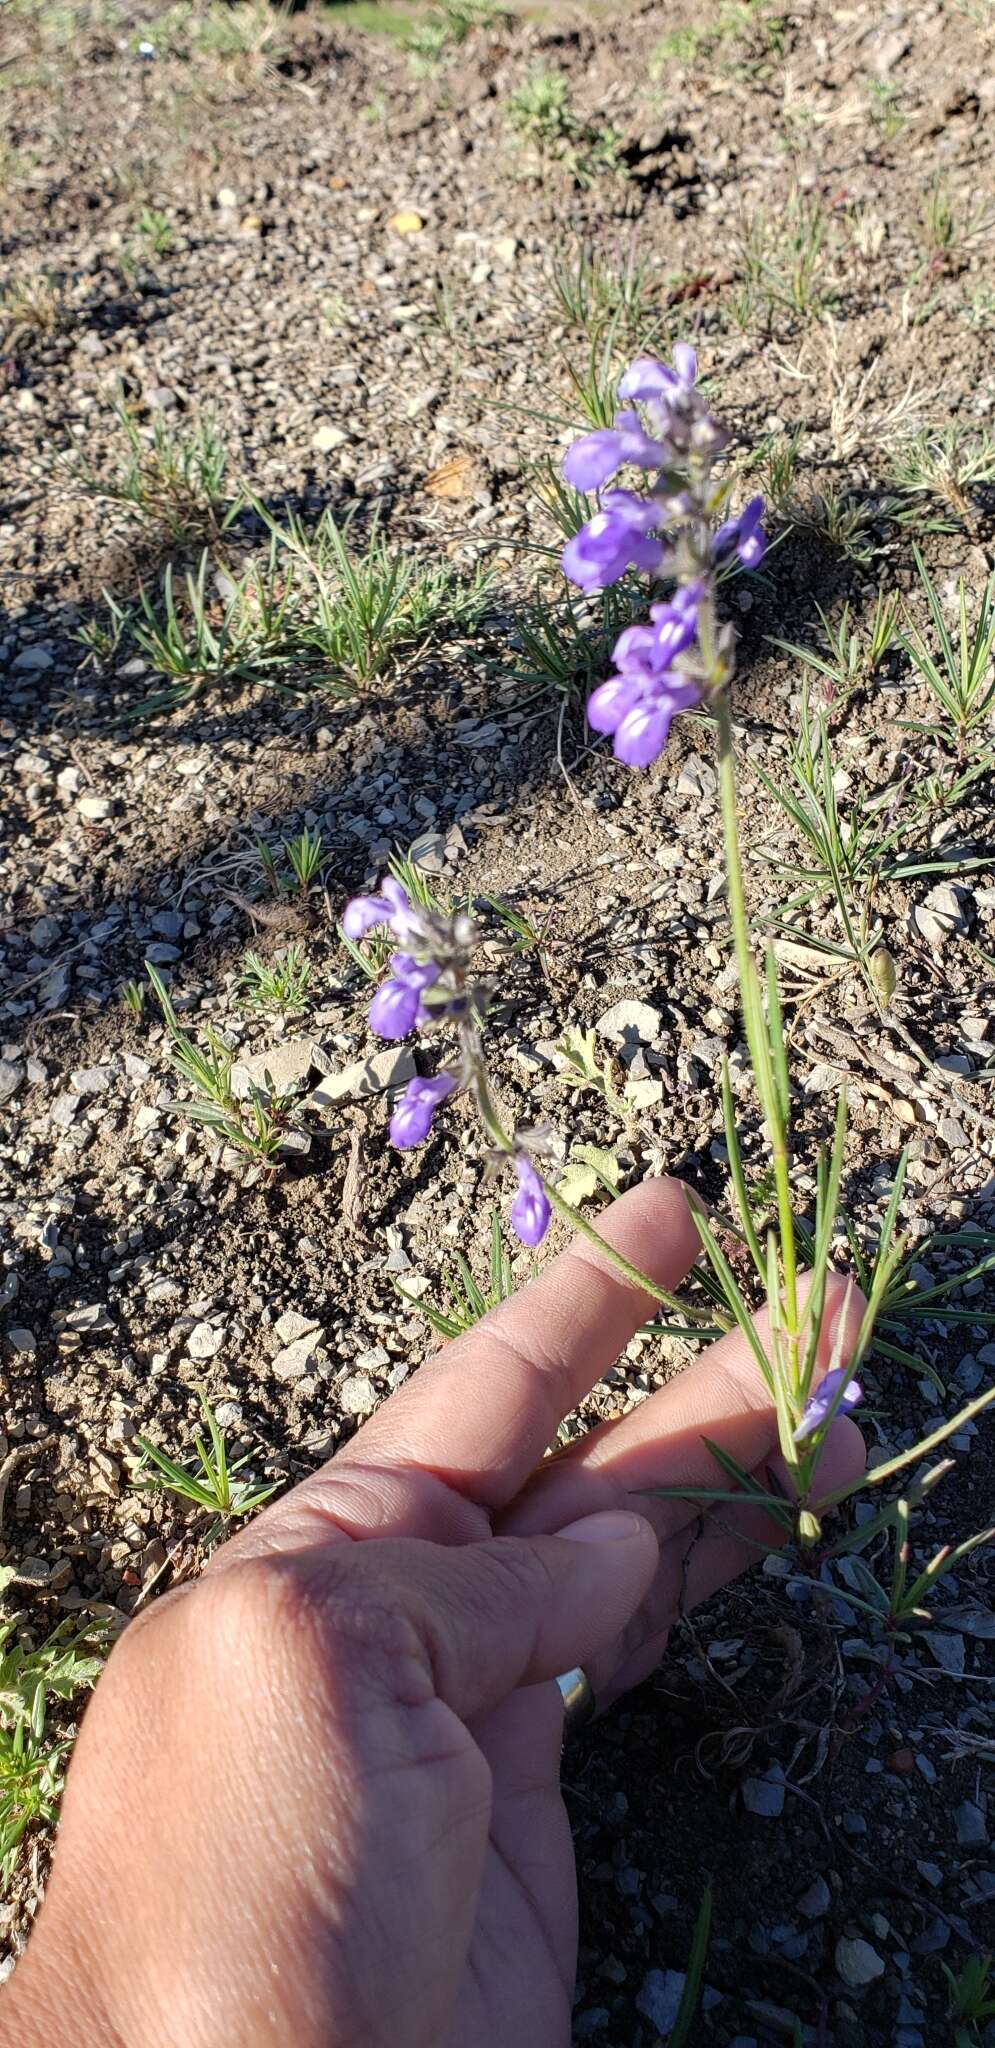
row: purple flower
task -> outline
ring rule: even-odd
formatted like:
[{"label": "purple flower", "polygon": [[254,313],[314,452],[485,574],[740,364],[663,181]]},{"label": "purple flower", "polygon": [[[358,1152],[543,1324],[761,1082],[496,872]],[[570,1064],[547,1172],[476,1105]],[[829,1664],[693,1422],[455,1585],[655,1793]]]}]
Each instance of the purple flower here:
[{"label": "purple flower", "polygon": [[726,521],[715,534],[714,544],[716,556],[721,557],[734,550],[743,566],[751,569],[757,567],[765,554],[766,536],[761,522],[764,509],[763,497],[758,495],[751,499],[737,519]]},{"label": "purple flower", "polygon": [[347,937],[355,941],[362,937],[375,926],[386,925],[399,937],[404,938],[410,928],[411,903],[406,891],[393,877],[388,875],[383,879],[380,895],[359,895],[348,903],[343,914],[342,927]]},{"label": "purple flower", "polygon": [[849,1412],[859,1406],[863,1399],[863,1391],[856,1379],[847,1380],[847,1369],[842,1366],[829,1370],[807,1403],[800,1421],[794,1432],[794,1440],[799,1443],[812,1435],[825,1423],[838,1398],[837,1412]]},{"label": "purple flower", "polygon": [[413,1027],[421,1012],[421,993],[438,979],[440,969],[434,962],[419,963],[407,954],[395,953],[391,961],[392,974],[379,988],[370,1006],[369,1023],[380,1036],[390,1040],[403,1038]]},{"label": "purple flower", "polygon": [[651,534],[661,517],[657,504],[622,489],[605,493],[601,509],[565,546],[561,559],[563,568],[568,577],[589,595],[618,581],[631,565],[655,574],[663,562],[662,544]]},{"label": "purple flower", "polygon": [[681,710],[693,707],[700,701],[700,688],[694,681],[676,672],[664,672],[643,691],[638,699],[623,715],[614,729],[613,746],[615,757],[626,764],[642,768],[649,767],[658,758],[666,742],[674,715]]},{"label": "purple flower", "polygon": [[667,461],[669,452],[666,446],[648,435],[635,411],[628,409],[617,413],[613,427],[595,430],[574,442],[564,457],[562,471],[566,481],[575,488],[585,492],[597,490],[622,464],[629,463],[646,469],[662,467]]},{"label": "purple flower", "polygon": [[673,369],[652,357],[637,357],[619,383],[619,397],[638,401],[659,400],[665,403],[688,394],[695,385],[697,373],[697,361],[694,349],[688,343],[678,342],[673,349]]},{"label": "purple flower", "polygon": [[518,1155],[515,1162],[519,1186],[511,1208],[511,1223],[520,1241],[530,1247],[536,1247],[544,1236],[551,1217],[551,1205],[543,1183],[531,1161],[525,1155]]},{"label": "purple flower", "polygon": [[671,666],[676,657],[690,646],[696,635],[703,587],[699,581],[679,588],[670,601],[650,606],[651,624],[626,628],[616,643],[612,656],[618,669],[624,674],[643,672],[656,673]]},{"label": "purple flower", "polygon": [[455,1076],[445,1073],[441,1073],[433,1077],[413,1079],[406,1087],[393,1112],[389,1128],[391,1141],[398,1149],[406,1149],[423,1143],[429,1134],[436,1109],[456,1086]]}]

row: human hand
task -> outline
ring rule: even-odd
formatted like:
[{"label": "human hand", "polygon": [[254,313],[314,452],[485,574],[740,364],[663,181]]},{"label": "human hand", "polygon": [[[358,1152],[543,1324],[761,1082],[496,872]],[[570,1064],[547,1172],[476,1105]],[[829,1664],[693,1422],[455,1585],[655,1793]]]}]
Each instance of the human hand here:
[{"label": "human hand", "polygon": [[[689,1608],[781,1540],[763,1514],[734,1505],[706,1513],[643,1488],[721,1484],[703,1434],[760,1477],[777,1466],[775,1417],[748,1345],[733,1333],[645,1403],[540,1464],[560,1422],[616,1358],[647,1312],[646,1298],[580,1239],[532,1284],[427,1363],[331,1462],[229,1542],[197,1583],[168,1595],[126,1629],[87,1712],[67,1786],[52,1876],[37,1928],[0,2005],[8,2048],[98,2043],[120,2048],[475,2048],[556,2048],[569,2040],[576,1947],[576,1889],[569,1826],[558,1788],[563,1715],[555,1674],[581,1662],[602,1705],[653,1670],[681,1604]],[[653,1181],[625,1196],[600,1220],[605,1237],[663,1286],[676,1287],[700,1250],[682,1187]],[[864,1451],[855,1424],[840,1416],[827,1439],[821,1476],[828,1492],[858,1472]],[[823,1371],[842,1315],[852,1343],[863,1304],[838,1281],[823,1325]]]}]

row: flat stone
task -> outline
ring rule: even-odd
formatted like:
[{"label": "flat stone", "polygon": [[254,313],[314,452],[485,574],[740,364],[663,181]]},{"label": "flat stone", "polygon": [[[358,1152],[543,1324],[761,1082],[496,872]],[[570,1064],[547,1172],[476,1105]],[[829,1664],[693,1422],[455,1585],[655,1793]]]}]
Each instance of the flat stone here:
[{"label": "flat stone", "polygon": [[93,1334],[107,1334],[116,1328],[113,1319],[104,1305],[100,1303],[92,1303],[70,1311],[66,1314],[63,1326],[75,1332]]},{"label": "flat stone", "polygon": [[91,794],[86,794],[79,799],[78,807],[81,817],[90,822],[102,822],[110,818],[112,806],[107,798]]},{"label": "flat stone", "polygon": [[766,1818],[777,1818],[782,1814],[785,1802],[785,1790],[783,1772],[780,1766],[773,1764],[766,1774],[748,1777],[743,1781],[742,1788],[743,1801],[747,1811]]},{"label": "flat stone", "polygon": [[965,1800],[959,1805],[954,1814],[958,1845],[962,1847],[987,1847],[988,1835],[985,1815],[980,1807],[971,1801]]},{"label": "flat stone", "polygon": [[829,1886],[824,1878],[819,1874],[798,1901],[798,1910],[805,1918],[813,1920],[821,1918],[829,1911],[832,1897]]},{"label": "flat stone", "polygon": [[274,1326],[274,1333],[281,1346],[286,1347],[296,1342],[304,1336],[313,1334],[320,1327],[314,1318],[308,1317],[294,1310],[287,1310],[277,1321]]},{"label": "flat stone", "polygon": [[13,671],[20,673],[40,673],[49,670],[53,665],[53,654],[42,645],[26,647],[15,657],[11,665]]},{"label": "flat stone", "polygon": [[81,1099],[78,1094],[67,1092],[59,1095],[53,1100],[50,1111],[50,1120],[60,1128],[69,1129],[75,1121]]},{"label": "flat stone", "polygon": [[320,1331],[300,1338],[280,1350],[272,1362],[272,1373],[284,1383],[291,1383],[303,1377],[309,1371],[320,1344]]},{"label": "flat stone", "polygon": [[234,1094],[245,1098],[253,1086],[267,1095],[271,1088],[277,1096],[285,1096],[301,1086],[316,1068],[320,1070],[323,1060],[320,1050],[310,1038],[296,1038],[283,1041],[234,1065],[231,1078]]},{"label": "flat stone", "polygon": [[341,428],[328,421],[322,421],[317,426],[312,438],[312,446],[315,451],[321,453],[330,452],[347,442],[348,434]]},{"label": "flat stone", "polygon": [[835,1967],[843,1982],[852,1988],[863,1988],[885,1973],[885,1962],[873,1947],[861,1938],[843,1938],[837,1942],[835,1953]]},{"label": "flat stone", "polygon": [[12,1097],[25,1078],[25,1068],[21,1063],[0,1058],[0,1104],[4,1103]]},{"label": "flat stone", "polygon": [[376,1405],[377,1395],[372,1382],[366,1374],[358,1373],[346,1378],[339,1391],[341,1404],[346,1413],[354,1415],[368,1415]]},{"label": "flat stone", "polygon": [[303,1104],[304,1111],[323,1109],[342,1101],[360,1099],[365,1096],[401,1087],[416,1076],[417,1068],[410,1047],[389,1047],[365,1060],[356,1062],[338,1072],[325,1075]]},{"label": "flat stone", "polygon": [[18,1356],[32,1356],[37,1348],[37,1340],[34,1332],[25,1326],[11,1327],[7,1332],[7,1343],[11,1350]]},{"label": "flat stone", "polygon": [[596,1029],[612,1043],[636,1046],[655,1043],[660,1039],[663,1029],[663,1020],[660,1012],[650,1004],[635,1000],[622,1000],[612,1006],[597,1020]]},{"label": "flat stone", "polygon": [[109,1065],[99,1065],[73,1071],[70,1077],[72,1089],[80,1096],[89,1097],[105,1093],[111,1085],[114,1077],[114,1068]]},{"label": "flat stone", "polygon": [[190,1357],[196,1360],[205,1361],[214,1357],[222,1347],[225,1337],[224,1328],[216,1328],[205,1322],[197,1322],[187,1336],[187,1350]]}]

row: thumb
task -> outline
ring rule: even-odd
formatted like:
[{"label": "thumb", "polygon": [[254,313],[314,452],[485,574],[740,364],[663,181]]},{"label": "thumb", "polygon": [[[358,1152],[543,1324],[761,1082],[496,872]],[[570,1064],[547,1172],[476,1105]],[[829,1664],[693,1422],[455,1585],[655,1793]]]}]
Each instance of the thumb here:
[{"label": "thumb", "polygon": [[659,1563],[659,1544],[648,1521],[629,1511],[607,1511],[572,1523],[553,1536],[502,1537],[457,1547],[388,1539],[354,1546],[349,1565],[371,1573],[414,1630],[438,1696],[464,1721],[489,1711],[517,1687],[547,1680],[589,1658],[620,1636],[651,1585]]}]

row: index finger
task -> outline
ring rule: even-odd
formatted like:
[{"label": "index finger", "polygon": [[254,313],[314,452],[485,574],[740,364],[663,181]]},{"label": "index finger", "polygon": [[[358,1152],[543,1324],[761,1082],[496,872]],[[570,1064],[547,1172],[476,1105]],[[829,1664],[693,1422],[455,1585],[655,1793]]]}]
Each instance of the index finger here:
[{"label": "index finger", "polygon": [[[426,1467],[453,1487],[491,1510],[503,1507],[516,1494],[555,1437],[558,1426],[620,1354],[653,1305],[651,1297],[630,1282],[586,1238],[578,1237],[537,1279],[493,1310],[478,1326],[451,1342],[387,1403],[333,1462],[340,1469],[356,1458],[379,1465]],[[658,1285],[671,1290],[681,1283],[701,1250],[684,1185],[673,1178],[646,1182],[618,1199],[599,1221],[599,1234]]]}]

